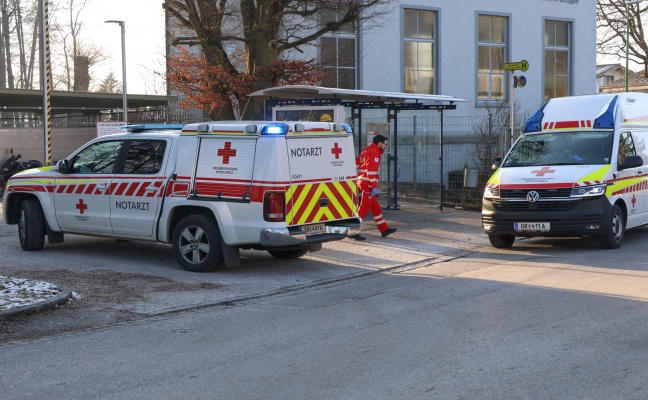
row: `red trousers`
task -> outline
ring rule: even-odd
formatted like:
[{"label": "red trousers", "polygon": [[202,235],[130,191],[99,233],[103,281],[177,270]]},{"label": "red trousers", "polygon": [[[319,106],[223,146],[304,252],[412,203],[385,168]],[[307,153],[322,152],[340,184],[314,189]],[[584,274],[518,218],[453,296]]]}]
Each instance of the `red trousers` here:
[{"label": "red trousers", "polygon": [[382,210],[378,200],[376,196],[372,196],[370,191],[366,192],[362,191],[361,200],[358,212],[358,217],[363,220],[370,210],[375,222],[380,232],[383,232],[389,228],[385,221],[382,214]]}]

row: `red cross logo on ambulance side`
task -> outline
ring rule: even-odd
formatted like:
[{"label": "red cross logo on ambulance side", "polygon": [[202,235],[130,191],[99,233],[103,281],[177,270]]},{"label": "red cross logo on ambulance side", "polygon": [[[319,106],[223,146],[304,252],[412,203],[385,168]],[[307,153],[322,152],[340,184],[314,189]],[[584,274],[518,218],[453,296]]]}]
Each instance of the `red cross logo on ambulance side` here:
[{"label": "red cross logo on ambulance side", "polygon": [[88,207],[85,203],[84,205],[83,199],[81,199],[80,198],[79,203],[76,204],[76,208],[79,210],[81,215],[83,215],[86,209],[88,209]]},{"label": "red cross logo on ambulance side", "polygon": [[236,149],[232,149],[231,146],[232,142],[225,142],[224,148],[222,149],[218,149],[217,155],[223,157],[223,164],[229,164],[230,158],[231,157],[235,157],[237,152]]},{"label": "red cross logo on ambulance side", "polygon": [[339,159],[339,156],[342,152],[342,147],[341,149],[336,141],[333,148],[331,148],[331,153],[334,154],[336,159]]}]

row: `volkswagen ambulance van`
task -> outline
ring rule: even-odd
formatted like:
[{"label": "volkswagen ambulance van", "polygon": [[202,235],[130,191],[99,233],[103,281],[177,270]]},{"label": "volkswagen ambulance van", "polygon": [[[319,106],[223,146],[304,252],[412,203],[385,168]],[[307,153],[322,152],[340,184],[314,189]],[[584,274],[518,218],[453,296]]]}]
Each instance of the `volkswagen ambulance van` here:
[{"label": "volkswagen ambulance van", "polygon": [[515,143],[503,159],[497,163],[495,172],[486,184],[482,206],[482,226],[492,245],[497,248],[507,248],[513,245],[516,237],[598,237],[602,248],[615,249],[622,245],[625,229],[648,225],[648,93],[622,93],[564,97],[549,100],[526,121],[525,132]]}]

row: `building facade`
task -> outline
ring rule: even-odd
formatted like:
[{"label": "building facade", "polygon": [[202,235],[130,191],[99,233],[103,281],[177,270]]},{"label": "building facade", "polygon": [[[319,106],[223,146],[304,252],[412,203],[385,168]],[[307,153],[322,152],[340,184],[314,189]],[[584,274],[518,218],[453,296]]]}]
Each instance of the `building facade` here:
[{"label": "building facade", "polygon": [[[355,46],[355,59],[342,58],[338,66],[338,80],[331,79],[323,86],[331,86],[334,82],[339,87],[373,90],[451,95],[469,100],[469,107],[462,106],[457,111],[458,115],[477,115],[485,107],[510,101],[511,75],[526,77],[526,86],[514,89],[514,98],[518,100],[521,108],[533,110],[552,97],[596,93],[596,5],[594,1],[578,0],[459,0],[405,0],[397,3],[390,18],[371,30],[351,29],[320,39],[320,55],[328,55],[335,49],[346,51],[351,46]],[[528,61],[528,71],[504,71],[504,63],[519,62],[524,60]],[[351,68],[355,68],[353,79],[348,78]]]}]

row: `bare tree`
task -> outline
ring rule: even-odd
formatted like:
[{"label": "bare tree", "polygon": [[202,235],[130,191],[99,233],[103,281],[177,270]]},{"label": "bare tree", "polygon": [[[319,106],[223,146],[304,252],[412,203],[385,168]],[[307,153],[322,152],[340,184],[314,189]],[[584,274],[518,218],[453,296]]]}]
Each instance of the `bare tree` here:
[{"label": "bare tree", "polygon": [[[209,65],[220,66],[231,75],[250,74],[293,51],[300,51],[326,33],[337,31],[346,25],[351,24],[368,29],[373,24],[377,24],[389,11],[388,6],[396,2],[392,0],[334,0],[328,1],[295,0],[164,0],[163,7],[185,33],[172,38],[174,45],[199,45]],[[232,57],[231,47],[244,50],[245,60],[244,71],[240,71]],[[234,117],[234,108],[231,104],[226,110],[222,110],[221,115],[225,119]],[[244,99],[236,98],[231,101],[245,105]],[[247,110],[252,114],[258,111]]]},{"label": "bare tree", "polygon": [[[598,34],[597,45],[598,53],[607,56],[614,56],[625,60],[627,47],[629,60],[643,66],[644,76],[648,75],[648,39],[643,27],[648,20],[648,3],[644,2],[636,4],[625,5],[625,0],[597,0],[597,30]],[[628,34],[629,41],[625,41]]]},{"label": "bare tree", "polygon": [[64,28],[60,25],[56,29],[59,33],[62,46],[63,57],[62,62],[63,72],[58,75],[59,79],[66,90],[81,91],[88,91],[90,87],[90,83],[92,79],[90,68],[100,62],[105,61],[108,57],[103,49],[91,42],[87,42],[83,40],[82,32],[83,24],[81,17],[82,12],[90,0],[68,0],[68,8],[67,8],[69,19]]}]

